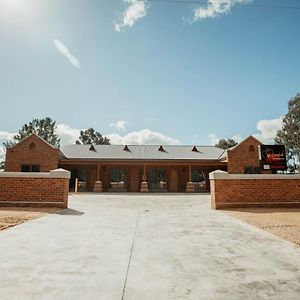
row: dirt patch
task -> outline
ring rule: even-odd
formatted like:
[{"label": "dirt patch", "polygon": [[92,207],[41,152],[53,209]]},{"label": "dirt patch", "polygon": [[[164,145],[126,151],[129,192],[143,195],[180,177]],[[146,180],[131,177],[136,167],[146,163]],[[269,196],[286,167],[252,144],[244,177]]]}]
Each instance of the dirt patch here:
[{"label": "dirt patch", "polygon": [[231,216],[239,219],[245,222],[253,225],[259,228],[267,231],[273,234],[282,238],[290,241],[300,246],[300,209],[291,209],[269,208],[242,208],[240,209],[236,209],[224,210],[223,212]]},{"label": "dirt patch", "polygon": [[1,207],[0,210],[0,231],[6,229],[33,219],[35,219],[46,215],[50,213],[54,213],[60,210],[56,208],[25,208],[5,207]]}]

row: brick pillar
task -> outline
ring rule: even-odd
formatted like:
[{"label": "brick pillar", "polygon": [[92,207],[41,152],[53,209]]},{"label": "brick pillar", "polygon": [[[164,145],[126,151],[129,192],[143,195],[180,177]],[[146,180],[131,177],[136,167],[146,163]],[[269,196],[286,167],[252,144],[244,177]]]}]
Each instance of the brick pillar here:
[{"label": "brick pillar", "polygon": [[100,181],[96,181],[94,185],[94,192],[101,193],[99,192],[103,192],[102,186],[102,182]]},{"label": "brick pillar", "polygon": [[146,177],[146,165],[144,165],[143,168],[142,182],[141,183],[140,192],[145,193],[147,193],[149,191],[148,187],[148,183]]},{"label": "brick pillar", "polygon": [[193,182],[187,182],[186,188],[186,192],[189,193],[195,193],[195,186]]},{"label": "brick pillar", "polygon": [[147,193],[149,191],[148,188],[148,182],[144,181],[142,181],[141,184],[140,192],[143,193]]}]

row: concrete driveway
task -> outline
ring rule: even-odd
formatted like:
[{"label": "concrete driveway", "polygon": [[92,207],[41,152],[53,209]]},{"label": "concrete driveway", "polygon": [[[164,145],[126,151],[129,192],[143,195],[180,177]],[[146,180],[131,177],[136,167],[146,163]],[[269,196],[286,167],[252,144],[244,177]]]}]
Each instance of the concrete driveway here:
[{"label": "concrete driveway", "polygon": [[82,195],[70,197],[70,209],[25,223],[0,233],[0,300],[9,299],[95,299],[99,300],[120,299],[136,300],[153,299],[157,300],[192,299],[300,299],[300,250],[292,244],[230,217],[219,211],[214,211],[209,208],[209,195],[102,195]]}]

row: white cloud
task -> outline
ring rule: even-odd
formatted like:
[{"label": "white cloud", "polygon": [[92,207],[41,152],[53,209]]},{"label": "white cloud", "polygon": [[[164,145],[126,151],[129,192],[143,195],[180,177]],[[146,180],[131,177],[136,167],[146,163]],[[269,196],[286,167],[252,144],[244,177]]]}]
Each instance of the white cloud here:
[{"label": "white cloud", "polygon": [[230,138],[239,143],[240,142],[244,139],[243,138],[240,134],[237,134],[233,136]]},{"label": "white cloud", "polygon": [[[131,132],[125,135],[121,135],[117,133],[108,134],[104,134],[104,136],[108,137],[112,144],[164,144],[175,145],[180,144],[179,140],[170,137],[163,134],[159,132],[152,131],[149,129],[143,129],[143,130]],[[57,133],[61,140],[61,145],[74,144],[78,138],[80,133],[80,129],[73,128],[66,124],[57,124]],[[117,121],[114,125],[119,123]]]},{"label": "white cloud", "polygon": [[126,126],[128,123],[129,122],[120,120],[115,123],[110,123],[109,126],[112,127],[113,127],[119,130],[125,130],[126,128]]},{"label": "white cloud", "polygon": [[278,130],[282,128],[282,118],[276,118],[278,119],[265,120],[261,120],[257,122],[257,126],[256,126],[259,132],[260,133],[254,134],[255,137],[263,143],[268,144],[272,144],[274,143],[274,139],[276,135]]},{"label": "white cloud", "polygon": [[209,139],[211,145],[214,145],[218,143],[220,139],[220,137],[219,139],[215,133],[212,133],[208,135]]},{"label": "white cloud", "polygon": [[[220,139],[215,133],[212,133],[208,135],[209,139],[211,145],[214,145],[218,143]],[[230,138],[239,143],[240,142],[243,140],[242,136],[239,134],[237,134],[231,137]]]},{"label": "white cloud", "polygon": [[120,22],[116,22],[114,25],[115,31],[120,32],[121,32],[123,28],[128,26],[131,27],[134,25],[137,20],[142,18],[146,16],[146,5],[145,1],[135,0],[123,0],[124,2],[129,4],[129,5],[122,15],[122,19]]},{"label": "white cloud", "polygon": [[200,19],[211,18],[213,18],[219,15],[226,14],[230,13],[231,9],[233,6],[245,3],[251,2],[253,0],[208,0],[207,3],[206,7],[201,6],[193,10],[193,20],[196,21]]},{"label": "white cloud", "polygon": [[14,136],[16,133],[12,133],[4,131],[0,131],[0,141],[4,141],[3,142],[8,140],[12,140]]},{"label": "white cloud", "polygon": [[115,133],[106,135],[111,141],[112,144],[144,144],[148,145],[153,144],[177,145],[180,144],[179,140],[169,137],[161,133],[152,131],[148,129],[144,129],[142,130],[129,133],[126,135],[122,136],[119,134]]},{"label": "white cloud", "polygon": [[74,144],[75,142],[78,138],[80,134],[80,130],[75,128],[72,128],[71,126],[62,123],[57,125],[57,133],[60,138],[61,142],[60,141],[61,146],[70,144]]},{"label": "white cloud", "polygon": [[4,160],[5,158],[5,151],[3,146],[1,146],[0,149],[0,162]]},{"label": "white cloud", "polygon": [[55,46],[61,54],[65,56],[69,61],[72,65],[78,69],[82,68],[81,67],[81,65],[77,58],[73,55],[65,45],[58,39],[54,39],[54,44]]},{"label": "white cloud", "polygon": [[4,161],[5,155],[5,146],[4,148],[3,143],[13,139],[13,138],[16,133],[12,133],[5,131],[1,131],[0,129],[0,163],[3,159]]}]

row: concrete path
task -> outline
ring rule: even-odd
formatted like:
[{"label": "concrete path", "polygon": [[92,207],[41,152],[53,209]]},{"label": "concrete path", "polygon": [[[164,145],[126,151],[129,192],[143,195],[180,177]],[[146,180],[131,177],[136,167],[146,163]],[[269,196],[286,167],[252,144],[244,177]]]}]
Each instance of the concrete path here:
[{"label": "concrete path", "polygon": [[55,299],[138,300],[211,299],[300,299],[300,249],[287,242],[228,216],[219,211],[209,210],[209,195],[103,195],[98,196],[92,195],[70,196],[70,209],[25,223],[0,233],[0,300]]}]

